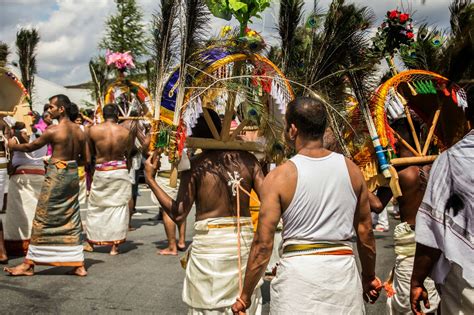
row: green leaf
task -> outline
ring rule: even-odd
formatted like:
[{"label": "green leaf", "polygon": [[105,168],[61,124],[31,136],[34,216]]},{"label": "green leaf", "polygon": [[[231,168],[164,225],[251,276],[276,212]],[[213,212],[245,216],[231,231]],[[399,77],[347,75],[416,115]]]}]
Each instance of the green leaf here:
[{"label": "green leaf", "polygon": [[245,3],[241,1],[237,0],[229,0],[229,5],[230,9],[234,11],[235,12],[241,11],[243,12],[247,12],[248,10],[248,5]]}]

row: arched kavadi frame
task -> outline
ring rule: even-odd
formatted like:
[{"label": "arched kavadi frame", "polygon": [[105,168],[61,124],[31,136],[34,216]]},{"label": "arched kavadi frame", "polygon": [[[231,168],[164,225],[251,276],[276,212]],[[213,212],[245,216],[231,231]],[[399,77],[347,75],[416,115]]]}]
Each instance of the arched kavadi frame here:
[{"label": "arched kavadi frame", "polygon": [[[182,107],[179,113],[180,117],[178,128],[182,133],[190,127],[190,111],[198,115],[202,112],[214,136],[214,139],[200,139],[178,134],[176,139],[178,151],[181,151],[185,144],[189,147],[238,149],[252,151],[262,151],[266,150],[261,145],[256,143],[236,140],[236,135],[243,130],[246,124],[244,120],[231,134],[230,125],[234,113],[232,101],[229,101],[225,113],[222,130],[219,135],[207,112],[208,104],[200,99],[210,100],[221,95],[226,89],[226,84],[234,80],[248,80],[249,85],[261,91],[261,98],[271,96],[271,111],[279,113],[281,119],[287,104],[295,97],[291,86],[282,72],[269,60],[261,55],[235,49],[235,47],[219,46],[214,46],[198,52],[192,56],[192,66],[188,66],[185,81],[185,88]],[[160,120],[171,125],[176,111],[176,105],[178,94],[179,69],[177,69],[170,76],[164,87],[161,102]],[[235,75],[234,66],[241,68],[239,75]],[[198,107],[202,106],[202,110]]]},{"label": "arched kavadi frame", "polygon": [[[408,70],[395,75],[380,86],[372,99],[372,112],[376,129],[380,139],[381,145],[394,153],[387,156],[392,165],[403,165],[429,163],[435,159],[438,153],[429,155],[430,145],[435,144],[436,148],[442,151],[460,140],[468,131],[468,125],[464,114],[463,107],[467,106],[467,98],[464,90],[441,75],[426,70]],[[395,132],[388,124],[388,116],[398,116],[405,115],[410,126],[415,147],[410,146],[407,141]],[[395,145],[396,138],[414,154],[414,158],[400,158],[396,156]],[[416,133],[413,124],[415,118],[421,123],[425,124],[428,128],[424,139],[420,139],[420,135]]]},{"label": "arched kavadi frame", "polygon": [[140,114],[147,117],[151,117],[153,112],[153,105],[152,98],[147,89],[138,83],[133,81],[122,78],[120,78],[108,86],[104,99],[105,104],[116,103],[119,97],[124,97],[127,102],[124,107],[120,106],[122,104],[117,104],[121,113],[123,117],[129,117],[130,111],[130,104],[133,100],[133,97],[135,97],[144,112]]}]

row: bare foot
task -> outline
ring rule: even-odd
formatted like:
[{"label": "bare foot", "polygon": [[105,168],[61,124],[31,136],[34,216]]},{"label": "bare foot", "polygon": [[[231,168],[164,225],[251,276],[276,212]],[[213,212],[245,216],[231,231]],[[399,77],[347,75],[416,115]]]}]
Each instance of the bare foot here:
[{"label": "bare foot", "polygon": [[177,245],[177,250],[180,251],[184,252],[185,250],[186,252],[186,245],[183,241],[183,243],[179,243],[179,241]]},{"label": "bare foot", "polygon": [[118,246],[116,245],[112,245],[112,246],[111,250],[109,254],[113,256],[118,255],[119,253]]},{"label": "bare foot", "polygon": [[83,250],[89,252],[93,252],[94,250],[93,244],[92,246],[90,243],[85,243],[83,246]]},{"label": "bare foot", "polygon": [[33,276],[34,274],[34,266],[29,264],[23,263],[15,267],[4,267],[4,269],[3,270],[8,273],[9,273],[10,276]]},{"label": "bare foot", "polygon": [[3,253],[3,254],[0,255],[0,264],[6,264],[8,263],[8,259],[7,255]]},{"label": "bare foot", "polygon": [[167,255],[172,256],[177,256],[178,254],[176,249],[174,250],[173,250],[169,248],[164,248],[166,249],[162,249],[158,251],[157,252],[158,255],[162,255],[167,256]]},{"label": "bare foot", "polygon": [[72,270],[69,271],[65,274],[71,275],[75,275],[80,277],[84,277],[87,276],[87,272],[84,266],[79,266],[81,267],[76,267]]}]

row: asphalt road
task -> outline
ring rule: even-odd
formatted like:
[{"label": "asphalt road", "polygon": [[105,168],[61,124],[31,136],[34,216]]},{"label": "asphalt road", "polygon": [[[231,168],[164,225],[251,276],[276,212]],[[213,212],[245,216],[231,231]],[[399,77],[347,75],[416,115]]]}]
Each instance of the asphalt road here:
[{"label": "asphalt road", "polygon": [[[138,205],[141,216],[133,216],[132,226],[138,229],[129,233],[127,242],[121,246],[121,254],[117,256],[108,256],[108,248],[99,248],[94,253],[85,253],[88,276],[84,278],[65,275],[69,268],[36,266],[36,277],[10,277],[2,272],[0,276],[0,314],[52,313],[73,314],[113,314],[129,312],[144,314],[187,314],[187,309],[181,298],[181,294],[184,272],[179,263],[178,257],[167,257],[155,255],[157,250],[166,246],[166,239],[162,223],[152,219],[158,213],[158,209],[150,199],[150,192],[142,187]],[[386,278],[393,264],[394,258],[392,237],[394,221],[392,219],[390,232],[376,234],[377,244],[377,273],[382,279]],[[376,304],[367,306],[367,314],[385,314],[385,298],[383,294]],[[268,313],[269,292],[268,283],[263,286],[264,306],[264,314]],[[192,234],[193,213],[190,214],[187,227],[187,239],[191,240]],[[8,264],[15,265],[22,262],[22,258],[12,258]]]}]

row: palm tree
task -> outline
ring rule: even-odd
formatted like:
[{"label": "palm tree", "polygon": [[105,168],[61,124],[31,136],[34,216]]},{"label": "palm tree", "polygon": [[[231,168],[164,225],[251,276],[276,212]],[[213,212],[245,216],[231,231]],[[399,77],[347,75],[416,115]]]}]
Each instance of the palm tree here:
[{"label": "palm tree", "polygon": [[19,59],[19,63],[21,74],[21,80],[28,93],[30,100],[31,100],[34,83],[34,76],[37,72],[36,61],[36,47],[40,39],[40,37],[36,29],[31,29],[21,28],[17,33],[16,45],[17,47],[17,52]]}]

